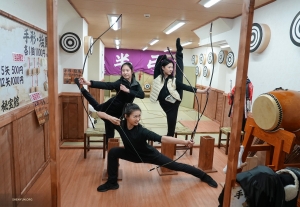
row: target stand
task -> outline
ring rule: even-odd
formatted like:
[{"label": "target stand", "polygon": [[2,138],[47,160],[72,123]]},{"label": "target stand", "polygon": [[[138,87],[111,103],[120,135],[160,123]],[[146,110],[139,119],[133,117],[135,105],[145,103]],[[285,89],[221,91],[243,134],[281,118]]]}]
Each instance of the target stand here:
[{"label": "target stand", "polygon": [[[292,133],[282,129],[272,132],[268,132],[261,129],[255,122],[252,116],[253,115],[249,115],[246,122],[245,131],[244,142],[243,140],[244,152],[242,158],[242,162],[245,162],[249,151],[266,151],[266,158],[265,165],[269,167],[275,171],[282,169],[287,166],[296,166],[300,167],[300,163],[294,164],[284,164],[284,160],[286,155],[292,152],[294,145],[294,143],[296,136]],[[253,144],[254,137],[256,137],[266,142],[262,144]]]}]

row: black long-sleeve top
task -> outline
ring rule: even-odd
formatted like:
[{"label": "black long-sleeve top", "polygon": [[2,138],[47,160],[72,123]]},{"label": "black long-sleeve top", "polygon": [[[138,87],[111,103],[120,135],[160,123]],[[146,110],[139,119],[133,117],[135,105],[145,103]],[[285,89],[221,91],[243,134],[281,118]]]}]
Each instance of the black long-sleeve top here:
[{"label": "black long-sleeve top", "polygon": [[115,126],[116,129],[119,133],[123,142],[125,149],[129,151],[128,152],[133,154],[135,155],[138,153],[142,158],[147,159],[151,159],[156,157],[159,155],[159,151],[155,148],[147,143],[147,140],[151,140],[157,142],[161,142],[161,140],[162,136],[155,133],[145,128],[141,125],[139,123],[136,127],[135,125],[130,131],[127,127],[127,124],[125,119],[123,122],[122,120],[121,126]]},{"label": "black long-sleeve top", "polygon": [[[121,76],[122,77],[118,80],[114,82],[107,82],[95,81],[91,80],[91,86],[89,87],[96,88],[110,90],[116,90],[117,94],[116,96],[111,98],[106,102],[104,107],[101,111],[106,111],[108,114],[113,115],[111,114],[121,115],[124,107],[126,103],[131,103],[134,101],[135,97],[142,99],[143,99],[145,95],[140,85],[133,76],[131,82],[131,83],[127,80]],[[123,84],[125,87],[129,89],[129,93],[123,92],[125,91],[120,91],[120,84]],[[108,109],[109,111],[106,110]]]}]

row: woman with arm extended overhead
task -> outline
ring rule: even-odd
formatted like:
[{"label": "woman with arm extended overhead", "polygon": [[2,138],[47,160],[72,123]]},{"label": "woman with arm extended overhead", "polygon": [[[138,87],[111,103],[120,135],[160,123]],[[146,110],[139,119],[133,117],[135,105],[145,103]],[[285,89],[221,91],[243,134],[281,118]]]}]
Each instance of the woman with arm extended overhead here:
[{"label": "woman with arm extended overhead", "polygon": [[176,125],[179,106],[181,102],[183,90],[191,92],[200,93],[207,93],[210,88],[210,86],[203,90],[198,89],[194,87],[183,84],[183,55],[182,51],[183,49],[180,44],[180,40],[181,39],[177,38],[176,43],[176,49],[177,47],[176,56],[177,65],[176,68],[176,78],[173,74],[174,68],[174,62],[166,57],[166,55],[159,56],[155,65],[153,86],[150,95],[150,100],[155,103],[158,99],[160,105],[166,114],[167,118],[168,129],[167,136],[174,136]]}]

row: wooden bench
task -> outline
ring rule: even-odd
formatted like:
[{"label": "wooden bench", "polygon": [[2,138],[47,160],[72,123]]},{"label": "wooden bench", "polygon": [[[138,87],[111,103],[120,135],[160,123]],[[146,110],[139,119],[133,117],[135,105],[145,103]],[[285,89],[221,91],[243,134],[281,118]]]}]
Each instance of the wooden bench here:
[{"label": "wooden bench", "polygon": [[[185,136],[185,140],[189,140],[188,139],[189,134],[192,138],[192,133],[193,131],[186,127],[179,127],[181,128],[176,128],[175,134],[174,136],[176,139],[178,135],[183,135]],[[190,149],[190,155],[192,155],[193,147],[189,148],[185,146],[177,146],[175,145],[174,155],[176,155],[176,150],[181,150]]]}]

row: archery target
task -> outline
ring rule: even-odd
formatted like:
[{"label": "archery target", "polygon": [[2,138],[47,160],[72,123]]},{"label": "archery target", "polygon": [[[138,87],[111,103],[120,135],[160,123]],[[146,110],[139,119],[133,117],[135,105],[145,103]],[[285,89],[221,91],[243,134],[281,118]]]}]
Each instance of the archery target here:
[{"label": "archery target", "polygon": [[300,12],[298,12],[298,13],[294,18],[291,25],[290,30],[290,38],[294,45],[298,46],[299,48],[300,46]]},{"label": "archery target", "polygon": [[270,40],[270,34],[271,34],[269,26],[264,24],[253,23],[252,28],[251,38],[250,47],[250,53],[260,53],[264,51],[268,45],[268,44]]},{"label": "archery target", "polygon": [[145,90],[150,90],[151,86],[149,83],[146,83],[144,86]]},{"label": "archery target", "polygon": [[70,53],[74,53],[74,52],[78,51],[81,46],[81,40],[77,34],[70,32],[66,32],[68,33],[63,34],[61,38],[60,39],[60,45],[62,49],[66,52]]},{"label": "archery target", "polygon": [[229,68],[234,68],[235,67],[235,63],[236,61],[234,55],[234,53],[233,52],[229,52],[226,58],[226,66]]},{"label": "archery target", "polygon": [[208,55],[207,60],[208,63],[211,64],[215,62],[216,61],[216,57],[215,53],[210,52]]},{"label": "archery target", "polygon": [[206,61],[206,59],[205,55],[201,53],[199,56],[199,63],[205,65]]},{"label": "archery target", "polygon": [[209,69],[207,66],[204,66],[203,69],[203,77],[204,77],[208,78],[210,74],[210,70]]},{"label": "archery target", "polygon": [[200,74],[201,72],[199,67],[197,65],[195,68],[195,74],[196,76],[200,76]]},{"label": "archery target", "polygon": [[192,63],[193,65],[197,65],[198,61],[198,56],[196,55],[192,55]]},{"label": "archery target", "polygon": [[228,53],[227,51],[223,50],[221,50],[218,55],[218,62],[221,64],[225,63],[226,57]]}]

